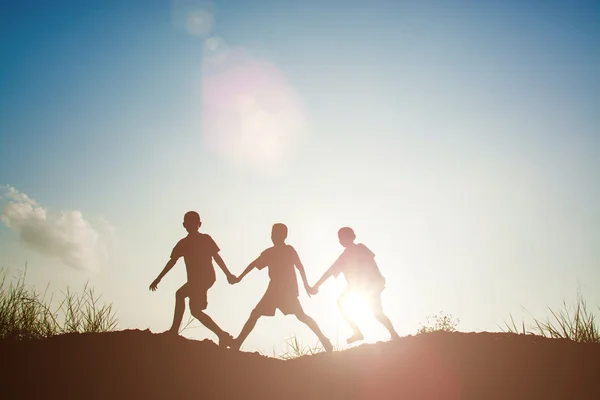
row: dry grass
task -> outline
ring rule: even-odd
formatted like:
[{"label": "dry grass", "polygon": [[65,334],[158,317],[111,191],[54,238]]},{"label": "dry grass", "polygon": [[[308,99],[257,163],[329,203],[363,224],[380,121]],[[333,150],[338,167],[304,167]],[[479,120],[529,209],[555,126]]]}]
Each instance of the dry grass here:
[{"label": "dry grass", "polygon": [[103,332],[115,330],[118,322],[112,304],[100,304],[101,296],[97,295],[92,288],[85,284],[81,293],[72,292],[69,288],[62,292],[62,300],[53,308],[53,298],[47,296],[47,289],[43,292],[37,292],[34,287],[26,287],[26,267],[24,272],[20,273],[13,279],[9,279],[8,271],[4,269],[0,270],[0,338],[25,339],[45,338],[59,334],[77,332]]},{"label": "dry grass", "polygon": [[460,321],[458,318],[456,320],[450,313],[449,315],[442,311],[441,310],[439,314],[426,317],[426,323],[421,325],[421,326],[417,332],[419,334],[434,332],[439,331],[451,332],[455,332],[458,325]]},{"label": "dry grass", "polygon": [[597,322],[594,314],[589,310],[580,290],[578,290],[575,304],[569,307],[563,299],[562,307],[557,310],[554,310],[548,307],[550,315],[543,321],[532,316],[534,323],[528,328],[523,320],[519,328],[510,314],[510,322],[505,322],[502,328],[505,331],[522,334],[533,334],[551,338],[558,338],[571,340],[576,342],[589,343],[600,343],[600,327]]},{"label": "dry grass", "polygon": [[[318,341],[313,345],[306,345],[298,339],[296,335],[291,335],[285,342],[285,349],[281,354],[276,354],[275,348],[273,351],[273,356],[285,360],[293,359],[307,355],[313,355],[324,351],[322,344]],[[333,351],[341,351],[349,347],[340,345],[337,339],[333,345]]]}]

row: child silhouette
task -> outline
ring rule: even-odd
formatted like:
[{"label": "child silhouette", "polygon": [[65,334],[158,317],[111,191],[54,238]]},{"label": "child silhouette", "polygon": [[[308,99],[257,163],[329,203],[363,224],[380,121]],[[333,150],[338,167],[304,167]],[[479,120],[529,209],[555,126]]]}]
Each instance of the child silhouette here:
[{"label": "child silhouette", "polygon": [[377,320],[387,329],[393,338],[399,337],[389,318],[384,314],[381,299],[381,294],[385,287],[385,279],[382,275],[374,259],[374,254],[362,243],[358,244],[354,243],[356,236],[353,230],[347,226],[338,231],[339,242],[346,249],[334,263],[323,275],[310,291],[313,295],[317,293],[320,286],[332,275],[336,277],[343,273],[348,285],[338,300],[337,304],[343,317],[355,333],[347,339],[347,344],[364,339],[363,335],[355,321],[345,312],[343,305],[346,296],[353,292],[359,292],[365,295],[372,311]]},{"label": "child silhouette", "polygon": [[212,287],[216,280],[215,270],[212,261],[215,260],[227,277],[230,284],[235,278],[228,269],[219,253],[220,249],[210,235],[198,232],[201,225],[200,216],[196,211],[190,211],[185,214],[183,224],[188,233],[186,237],[180,240],[174,248],[169,261],[159,275],[150,286],[150,290],[156,291],[163,276],[171,270],[180,257],[184,258],[187,275],[187,281],[176,293],[176,301],[173,322],[169,332],[174,334],[178,333],[185,309],[185,298],[189,297],[190,313],[210,330],[216,334],[219,339],[219,344],[223,346],[229,345],[233,337],[218,326],[204,311],[207,307],[207,292]]},{"label": "child silhouette", "polygon": [[234,279],[234,283],[238,282],[254,268],[261,269],[268,267],[270,280],[269,285],[264,295],[251,313],[240,334],[234,341],[230,348],[239,349],[244,341],[252,330],[261,316],[274,316],[277,308],[285,315],[294,314],[297,319],[305,324],[317,335],[325,350],[329,352],[333,350],[331,343],[324,335],[314,320],[305,313],[298,299],[299,293],[295,267],[299,271],[307,293],[310,288],[308,284],[304,268],[295,249],[290,245],[285,243],[288,232],[286,225],[278,223],[272,226],[271,238],[274,246],[263,251],[260,256],[249,265],[238,278]]}]

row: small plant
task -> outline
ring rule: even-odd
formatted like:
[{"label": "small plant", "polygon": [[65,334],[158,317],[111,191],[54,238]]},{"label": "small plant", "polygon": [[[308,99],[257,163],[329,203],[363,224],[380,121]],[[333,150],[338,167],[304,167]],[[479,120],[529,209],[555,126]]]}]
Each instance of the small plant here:
[{"label": "small plant", "polygon": [[298,340],[297,336],[294,335],[287,339],[285,343],[287,347],[287,351],[286,351],[278,357],[285,360],[290,359],[297,358],[302,356],[315,354],[323,351],[322,346],[318,343],[311,347],[304,344]]},{"label": "small plant", "polygon": [[29,339],[44,338],[64,333],[77,332],[102,332],[114,330],[118,322],[111,304],[99,305],[100,296],[95,294],[93,289],[85,284],[82,294],[73,293],[68,287],[63,294],[63,299],[57,306],[52,309],[52,297],[47,298],[47,289],[42,293],[38,292],[33,288],[28,288],[25,283],[26,271],[18,275],[16,282],[8,283],[8,271],[1,269],[0,274],[0,338]]},{"label": "small plant", "polygon": [[417,332],[417,334],[427,333],[439,331],[451,332],[455,332],[458,325],[460,321],[459,319],[454,319],[451,314],[447,314],[442,311],[439,314],[426,317],[426,323],[422,325]]},{"label": "small plant", "polygon": [[182,326],[184,327],[180,327],[178,334],[180,335],[185,331],[201,327],[195,323],[198,321],[192,316],[190,315],[189,314],[187,322]]},{"label": "small plant", "polygon": [[62,323],[59,329],[60,333],[83,332],[105,332],[114,330],[117,325],[117,320],[113,311],[112,304],[99,305],[100,296],[96,296],[93,288],[89,287],[88,283],[85,282],[82,294],[72,293],[68,287],[63,294],[63,299],[58,308],[62,313],[63,316]]},{"label": "small plant", "polygon": [[[308,355],[316,354],[325,351],[322,345],[319,341],[312,346],[306,345],[299,341],[296,335],[292,335],[285,341],[285,345],[287,350],[280,354],[276,354],[275,349],[273,349],[273,357],[282,359],[287,360],[296,358]],[[333,351],[341,351],[345,349],[345,347],[340,345],[337,339],[333,347]]]},{"label": "small plant", "polygon": [[569,307],[564,300],[561,308],[556,311],[547,306],[550,314],[545,321],[533,318],[534,322],[532,327],[527,328],[523,320],[520,328],[518,328],[512,315],[510,315],[510,323],[505,321],[503,330],[507,332],[521,334],[536,334],[544,337],[568,339],[576,342],[589,343],[600,343],[600,327],[596,321],[595,316],[592,312],[588,311],[587,305],[579,289],[578,289],[576,302],[574,306]]}]

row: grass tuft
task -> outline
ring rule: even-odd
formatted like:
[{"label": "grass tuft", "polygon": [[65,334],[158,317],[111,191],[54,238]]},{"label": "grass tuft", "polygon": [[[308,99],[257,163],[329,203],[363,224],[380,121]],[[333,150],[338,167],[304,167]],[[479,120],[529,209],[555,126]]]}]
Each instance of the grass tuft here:
[{"label": "grass tuft", "polygon": [[[308,355],[313,355],[325,351],[319,340],[313,345],[307,345],[301,342],[296,335],[291,335],[285,342],[285,350],[281,353],[277,354],[276,350],[273,348],[273,357],[285,360],[288,360]],[[337,339],[333,345],[333,351],[341,351],[346,349],[349,347],[340,345]]]},{"label": "grass tuft", "polygon": [[421,325],[417,332],[419,334],[434,332],[438,331],[451,332],[455,332],[460,320],[454,318],[451,314],[447,314],[442,311],[436,315],[426,317],[426,323]]},{"label": "grass tuft", "polygon": [[112,304],[100,304],[101,296],[97,295],[92,288],[85,284],[80,294],[72,292],[69,288],[62,292],[63,297],[56,307],[52,308],[53,298],[47,296],[47,289],[43,292],[38,292],[32,287],[26,287],[26,267],[24,272],[18,274],[15,282],[9,282],[8,270],[0,269],[0,338],[25,339],[39,339],[65,333],[101,332],[112,331],[117,327],[118,322]]},{"label": "grass tuft", "polygon": [[578,289],[575,305],[570,307],[563,299],[562,307],[557,310],[554,310],[547,306],[550,314],[545,320],[542,320],[532,317],[534,322],[531,327],[527,328],[523,320],[519,329],[517,326],[511,313],[510,315],[510,322],[504,322],[504,326],[499,327],[506,332],[521,334],[528,334],[539,335],[544,337],[566,339],[583,343],[600,343],[600,328],[594,314],[588,310],[587,303]]}]

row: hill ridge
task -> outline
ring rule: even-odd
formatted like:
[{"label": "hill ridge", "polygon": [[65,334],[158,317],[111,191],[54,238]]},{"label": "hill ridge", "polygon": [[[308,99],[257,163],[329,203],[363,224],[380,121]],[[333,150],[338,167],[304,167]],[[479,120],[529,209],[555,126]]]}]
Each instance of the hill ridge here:
[{"label": "hill ridge", "polygon": [[207,339],[200,341],[135,329],[105,333],[66,334],[46,339],[21,341],[0,340],[1,370],[1,385],[8,398],[115,398],[152,398],[335,399],[564,399],[600,399],[600,344],[584,344],[565,340],[507,333],[487,333],[436,332],[400,338],[392,341],[361,345],[331,354],[320,353],[289,360],[282,360],[258,354],[224,349]]}]

